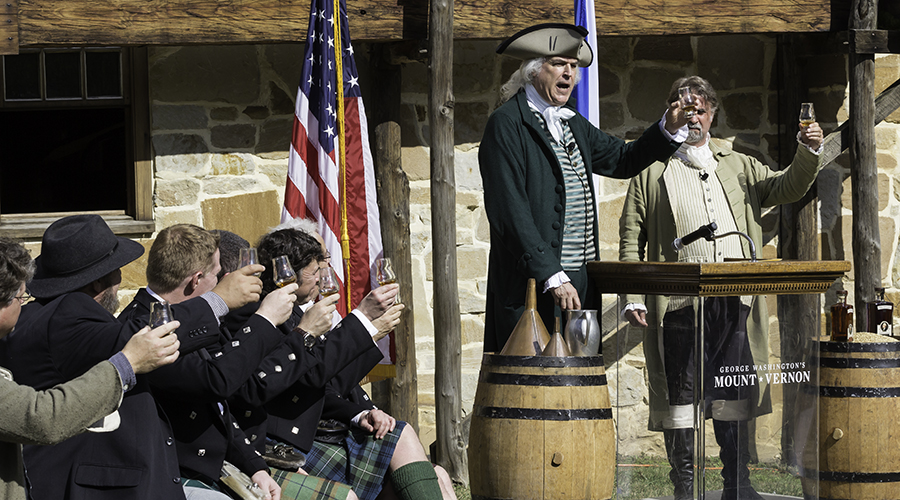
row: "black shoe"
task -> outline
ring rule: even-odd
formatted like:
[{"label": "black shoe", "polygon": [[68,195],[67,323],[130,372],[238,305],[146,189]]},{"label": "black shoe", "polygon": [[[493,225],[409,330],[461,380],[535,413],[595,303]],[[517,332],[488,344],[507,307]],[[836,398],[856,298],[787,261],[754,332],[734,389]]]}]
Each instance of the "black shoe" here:
[{"label": "black shoe", "polygon": [[263,455],[263,459],[269,467],[295,472],[305,464],[305,455],[296,452],[292,446],[284,444],[278,444],[274,445],[266,444],[265,449],[266,453]]}]

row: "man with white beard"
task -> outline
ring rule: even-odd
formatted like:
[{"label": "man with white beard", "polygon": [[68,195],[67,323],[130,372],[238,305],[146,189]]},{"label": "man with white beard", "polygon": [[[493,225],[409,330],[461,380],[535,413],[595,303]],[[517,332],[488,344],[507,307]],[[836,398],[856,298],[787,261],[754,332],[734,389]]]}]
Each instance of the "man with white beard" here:
[{"label": "man with white beard", "polygon": [[[673,85],[667,103],[677,102],[679,87],[689,87],[697,102],[695,115],[689,119],[688,139],[668,161],[655,163],[631,180],[620,221],[620,261],[722,262],[727,258],[750,258],[748,244],[736,236],[709,241],[699,240],[676,253],[672,241],[714,221],[720,233],[740,231],[750,236],[757,248],[762,248],[761,208],[799,201],[814,182],[821,165],[818,156],[823,144],[823,131],[816,122],[799,129],[797,151],[790,166],[777,172],[751,157],[723,148],[710,140],[709,130],[718,107],[717,93],[705,79],[695,76],[678,79]],[[763,384],[740,387],[715,388],[710,375],[731,367],[743,370],[768,361],[767,315],[764,297],[712,297],[703,299],[705,336],[706,416],[711,416],[723,463],[724,499],[761,499],[749,482],[748,420],[771,411],[771,403]],[[693,473],[694,305],[689,297],[628,295],[623,315],[632,326],[644,328],[643,340],[649,381],[650,402],[649,429],[663,430],[676,500],[693,498]]]}]

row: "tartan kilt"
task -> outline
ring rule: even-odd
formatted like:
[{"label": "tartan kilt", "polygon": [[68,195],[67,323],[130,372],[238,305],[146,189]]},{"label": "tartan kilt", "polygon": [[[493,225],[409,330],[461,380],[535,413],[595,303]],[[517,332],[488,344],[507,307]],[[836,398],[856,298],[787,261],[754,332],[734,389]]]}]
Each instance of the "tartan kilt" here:
[{"label": "tartan kilt", "polygon": [[373,435],[354,428],[340,446],[314,441],[312,448],[306,455],[306,462],[303,469],[311,475],[322,477],[342,483],[349,484],[361,500],[374,500],[381,491],[387,474],[389,465],[401,433],[407,423],[397,420],[395,429],[380,440],[376,440]]},{"label": "tartan kilt", "polygon": [[310,476],[278,469],[270,468],[270,474],[282,489],[280,497],[284,500],[346,500],[351,490],[349,486],[314,476]]}]

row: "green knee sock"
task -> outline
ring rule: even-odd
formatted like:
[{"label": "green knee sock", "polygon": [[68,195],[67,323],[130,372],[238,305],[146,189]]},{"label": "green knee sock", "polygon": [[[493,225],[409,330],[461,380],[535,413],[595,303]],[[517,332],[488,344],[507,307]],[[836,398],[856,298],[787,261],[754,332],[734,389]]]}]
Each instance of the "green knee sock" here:
[{"label": "green knee sock", "polygon": [[391,473],[391,477],[395,491],[401,500],[442,500],[442,495],[437,476],[431,463],[423,461],[410,463],[395,470]]}]

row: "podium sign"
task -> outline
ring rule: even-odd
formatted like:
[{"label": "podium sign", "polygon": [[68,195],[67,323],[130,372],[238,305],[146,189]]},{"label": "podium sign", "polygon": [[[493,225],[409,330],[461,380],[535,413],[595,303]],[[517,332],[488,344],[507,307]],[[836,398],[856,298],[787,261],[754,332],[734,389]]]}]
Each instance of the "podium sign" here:
[{"label": "podium sign", "polygon": [[[818,396],[819,373],[817,347],[824,318],[819,295],[827,292],[851,267],[847,261],[779,261],[702,263],[684,262],[590,262],[586,269],[604,300],[603,349],[617,434],[616,499],[673,498],[749,498],[750,487],[779,498],[819,497]],[[648,327],[632,327],[619,316],[629,302],[645,304]]]}]

